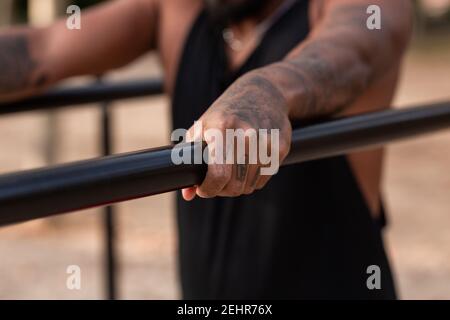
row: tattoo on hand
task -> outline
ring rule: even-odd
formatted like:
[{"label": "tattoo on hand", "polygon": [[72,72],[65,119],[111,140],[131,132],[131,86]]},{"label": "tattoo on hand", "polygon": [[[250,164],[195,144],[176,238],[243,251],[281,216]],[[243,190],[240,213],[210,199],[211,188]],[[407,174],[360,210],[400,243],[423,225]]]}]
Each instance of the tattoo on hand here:
[{"label": "tattoo on hand", "polygon": [[226,111],[257,129],[282,129],[285,125],[285,119],[280,109],[284,107],[286,103],[281,93],[266,79],[260,76],[252,75],[251,77],[245,78],[235,83],[228,91],[231,101],[224,101],[228,106]]},{"label": "tattoo on hand", "polygon": [[248,165],[246,164],[238,164],[236,167],[236,177],[239,182],[244,182],[247,175],[248,169]]},{"label": "tattoo on hand", "polygon": [[251,185],[252,188],[256,188],[256,185],[258,181],[258,179],[260,176],[261,172],[261,168],[259,166],[252,180]]}]

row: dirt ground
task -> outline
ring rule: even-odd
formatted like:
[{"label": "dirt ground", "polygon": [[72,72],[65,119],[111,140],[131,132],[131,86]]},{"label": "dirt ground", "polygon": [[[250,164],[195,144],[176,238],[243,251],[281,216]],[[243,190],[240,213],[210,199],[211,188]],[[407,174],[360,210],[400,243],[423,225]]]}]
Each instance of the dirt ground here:
[{"label": "dirt ground", "polygon": [[[386,233],[387,246],[395,272],[401,297],[407,299],[450,299],[450,174],[447,167],[450,162],[450,132],[446,131],[393,145],[388,148],[384,184],[384,192],[390,217],[390,225]],[[100,299],[104,297],[103,283],[101,211],[97,209],[0,229],[0,299]],[[123,203],[117,206],[120,266],[120,299],[170,299],[179,297],[176,267],[176,237],[171,194]],[[49,118],[57,119],[55,147],[58,163],[94,157],[99,154],[99,114],[96,106],[85,106],[58,112],[50,116],[45,113],[31,113],[0,118],[0,172],[9,172],[47,165],[46,153]],[[399,107],[442,100],[450,100],[450,46],[447,38],[412,47],[407,56],[395,105]],[[160,146],[168,143],[169,123],[169,101],[164,96],[116,103],[114,107],[115,153]],[[132,79],[159,75],[154,57],[145,57],[125,70],[112,75],[113,79]],[[81,290],[68,290],[66,286],[67,275],[66,270],[69,265],[79,265],[82,273]]]}]

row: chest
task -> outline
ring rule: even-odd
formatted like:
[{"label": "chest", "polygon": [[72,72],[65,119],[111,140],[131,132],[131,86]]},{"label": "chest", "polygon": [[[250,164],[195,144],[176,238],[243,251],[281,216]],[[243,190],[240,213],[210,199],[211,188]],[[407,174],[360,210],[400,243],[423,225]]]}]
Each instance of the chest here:
[{"label": "chest", "polygon": [[[203,7],[201,1],[185,1],[187,3],[167,1],[167,3],[162,7],[158,32],[158,47],[165,77],[165,88],[169,95],[173,94],[180,62],[187,38],[196,19],[199,15]],[[236,51],[225,45],[225,51],[228,64],[228,68],[231,71],[239,69],[251,55],[258,45],[256,41],[250,41],[243,50]]]}]

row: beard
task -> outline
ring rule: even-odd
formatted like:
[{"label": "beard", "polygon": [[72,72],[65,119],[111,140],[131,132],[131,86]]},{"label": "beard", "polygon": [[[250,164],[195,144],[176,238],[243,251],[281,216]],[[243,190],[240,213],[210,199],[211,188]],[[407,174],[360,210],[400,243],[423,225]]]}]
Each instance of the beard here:
[{"label": "beard", "polygon": [[272,0],[204,0],[205,6],[209,15],[211,19],[214,23],[222,25],[226,25],[232,23],[238,23],[247,18],[257,17],[266,7]]}]

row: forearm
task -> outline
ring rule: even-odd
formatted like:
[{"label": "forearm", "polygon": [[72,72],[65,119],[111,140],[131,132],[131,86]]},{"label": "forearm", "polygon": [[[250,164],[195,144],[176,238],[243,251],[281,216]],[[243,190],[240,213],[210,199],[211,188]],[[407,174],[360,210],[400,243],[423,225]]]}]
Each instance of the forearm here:
[{"label": "forearm", "polygon": [[[341,1],[339,5],[332,6],[324,17],[315,28],[309,38],[280,62],[258,70],[254,74],[268,80],[279,93],[284,97],[286,110],[291,119],[300,119],[326,116],[340,111],[349,106],[370,87],[372,83],[384,75],[392,66],[397,64],[409,39],[410,21],[408,15],[408,5],[402,0],[396,1],[394,5],[385,1],[378,1],[382,9],[382,30],[370,30],[365,26],[368,16],[366,12],[367,4],[361,1]],[[404,4],[404,9],[401,13],[407,17],[396,18],[398,8],[392,8]]]},{"label": "forearm", "polygon": [[116,0],[88,9],[82,13],[81,30],[69,30],[66,26],[66,20],[63,19],[46,28],[40,29],[26,27],[7,29],[0,32],[0,102],[19,98],[37,93],[61,80],[72,76],[101,74],[109,70],[125,65],[152,48],[156,46],[157,0]]}]

